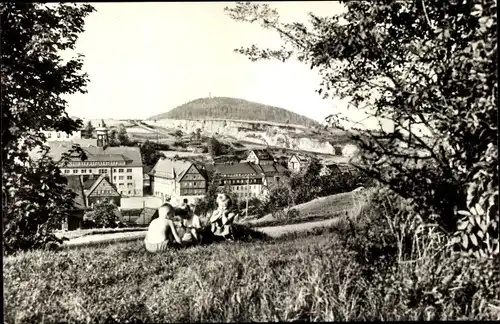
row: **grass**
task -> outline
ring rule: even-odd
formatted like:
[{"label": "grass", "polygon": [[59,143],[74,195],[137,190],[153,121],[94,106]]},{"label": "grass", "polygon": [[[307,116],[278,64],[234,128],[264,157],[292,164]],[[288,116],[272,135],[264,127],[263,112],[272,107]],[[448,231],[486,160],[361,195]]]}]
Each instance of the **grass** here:
[{"label": "grass", "polygon": [[[259,236],[247,227],[238,227],[238,236],[247,239],[239,242],[218,242],[189,248],[173,249],[161,254],[150,254],[145,251],[140,240],[117,243],[102,243],[89,247],[79,247],[57,251],[39,251],[25,252],[4,258],[4,323],[70,322],[179,322],[328,321],[460,319],[500,319],[500,312],[494,310],[498,305],[498,274],[482,290],[493,293],[493,297],[478,297],[474,291],[454,297],[460,303],[461,308],[444,296],[442,305],[426,299],[432,287],[442,288],[443,275],[437,277],[435,267],[441,262],[432,262],[416,267],[414,263],[409,263],[396,270],[390,270],[382,281],[367,278],[354,250],[344,248],[341,228],[348,225],[341,223],[337,227],[313,229],[307,233],[292,233],[276,239]],[[424,287],[422,291],[414,289],[405,282],[418,279],[414,284]],[[449,259],[445,266],[453,272],[458,265]],[[462,281],[466,288],[479,280],[473,277],[467,281]],[[412,301],[422,295],[418,304]],[[490,309],[478,312],[470,309]],[[478,307],[476,301],[482,301]]]},{"label": "grass", "polygon": [[91,247],[54,252],[42,251],[24,253],[4,259],[5,323],[57,322],[101,322],[111,319],[121,322],[135,318],[145,322],[254,321],[308,319],[319,320],[352,319],[356,306],[340,301],[353,293],[344,290],[351,275],[348,270],[348,256],[338,253],[333,235],[328,233],[314,237],[304,237],[299,241],[296,237],[274,241],[261,241],[245,243],[222,243],[169,251],[163,254],[150,254],[144,251],[141,241],[98,245]]}]

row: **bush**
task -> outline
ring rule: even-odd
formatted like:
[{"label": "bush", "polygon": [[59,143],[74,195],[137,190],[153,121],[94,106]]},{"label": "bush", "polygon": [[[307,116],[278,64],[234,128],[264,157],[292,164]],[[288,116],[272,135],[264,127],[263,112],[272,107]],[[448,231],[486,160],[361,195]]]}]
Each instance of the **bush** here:
[{"label": "bush", "polygon": [[116,214],[117,208],[115,205],[107,202],[103,202],[95,205],[94,209],[84,215],[84,225],[88,228],[96,227],[100,227],[115,228],[119,226],[124,226],[124,224],[121,220]]}]

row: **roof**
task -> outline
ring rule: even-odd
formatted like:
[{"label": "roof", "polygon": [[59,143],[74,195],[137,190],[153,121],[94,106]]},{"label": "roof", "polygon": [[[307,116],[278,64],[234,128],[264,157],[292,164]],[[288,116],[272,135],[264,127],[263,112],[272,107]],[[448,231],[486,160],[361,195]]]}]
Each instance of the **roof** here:
[{"label": "roof", "polygon": [[76,195],[74,199],[74,207],[80,210],[89,208],[86,205],[83,190],[84,192],[84,189],[80,180],[79,176],[75,176],[71,175],[70,176],[66,176],[68,182],[67,183],[66,187],[75,193]]},{"label": "roof", "polygon": [[105,174],[101,174],[94,182],[94,179],[90,180],[89,183],[93,181],[93,183],[90,188],[86,190],[85,194],[88,196],[92,194],[92,193],[102,181],[106,180],[110,185],[116,192],[119,195],[118,191],[114,185],[108,180],[106,175]]},{"label": "roof", "polygon": [[252,151],[256,155],[259,160],[274,160],[273,156],[266,150],[264,149],[254,149],[249,152],[249,155]]},{"label": "roof", "polygon": [[[108,147],[104,148],[92,145],[85,146],[81,145],[82,150],[87,154],[87,161],[100,162],[113,161],[125,161],[127,166],[136,166],[140,167],[143,166],[141,153],[139,147],[126,147],[128,146]],[[76,140],[73,142],[48,142],[47,144],[50,148],[49,155],[56,161],[60,160],[63,154],[67,152],[71,149],[73,144],[78,144]],[[36,151],[33,151],[29,153],[35,159],[40,157],[40,153]]]},{"label": "roof", "polygon": [[283,166],[280,164],[276,163],[272,165],[255,165],[253,166],[260,169],[259,171],[265,174],[266,178],[268,176],[280,175],[284,173],[287,169]]},{"label": "roof", "polygon": [[252,165],[248,163],[235,163],[231,164],[214,164],[215,171],[222,175],[230,176],[247,175],[260,176],[260,171]]},{"label": "roof", "polygon": [[155,166],[147,165],[143,165],[143,174],[149,174],[154,167]]},{"label": "roof", "polygon": [[185,161],[179,160],[174,161],[169,159],[161,158],[156,164],[150,172],[149,175],[157,177],[165,178],[170,179],[180,179],[182,173],[189,169],[189,168],[193,163]]},{"label": "roof", "polygon": [[290,156],[289,160],[290,160],[294,157],[296,157],[299,161],[300,162],[309,162],[309,158],[305,156],[297,154],[294,154]]}]

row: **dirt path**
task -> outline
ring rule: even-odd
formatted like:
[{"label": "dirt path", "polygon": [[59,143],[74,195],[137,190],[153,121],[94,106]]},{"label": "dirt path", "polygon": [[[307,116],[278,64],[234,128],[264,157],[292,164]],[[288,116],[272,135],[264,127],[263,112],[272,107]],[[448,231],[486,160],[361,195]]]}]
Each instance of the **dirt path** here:
[{"label": "dirt path", "polygon": [[[146,230],[143,231],[133,232],[111,233],[91,235],[75,238],[65,242],[64,244],[70,246],[86,245],[89,244],[103,242],[108,242],[116,240],[133,240],[139,238],[145,238]],[[307,231],[319,227],[323,227],[335,224],[338,220],[338,218],[333,218],[333,219],[304,223],[279,226],[263,227],[254,229],[264,233],[272,237],[278,237],[284,234],[295,232]]]}]

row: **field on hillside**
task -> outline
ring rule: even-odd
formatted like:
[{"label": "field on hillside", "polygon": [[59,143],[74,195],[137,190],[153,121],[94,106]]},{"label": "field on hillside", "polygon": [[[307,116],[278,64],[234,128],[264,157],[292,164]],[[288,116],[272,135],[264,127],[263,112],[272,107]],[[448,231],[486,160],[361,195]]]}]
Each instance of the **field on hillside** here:
[{"label": "field on hillside", "polygon": [[371,191],[369,190],[363,193],[350,192],[327,196],[318,198],[308,202],[291,207],[291,209],[299,211],[299,215],[296,219],[292,219],[286,222],[278,219],[272,214],[268,214],[258,219],[250,219],[245,222],[257,226],[273,226],[285,224],[299,223],[305,221],[315,221],[335,217],[347,213],[350,215],[354,215],[358,213],[363,205],[367,202]]},{"label": "field on hillside", "polygon": [[[162,254],[150,254],[144,250],[141,240],[54,251],[26,252],[4,258],[4,323],[75,322],[187,322],[316,321],[391,320],[425,320],[437,315],[428,311],[426,305],[411,305],[398,309],[385,301],[383,288],[365,277],[351,251],[342,248],[334,229],[317,229],[308,234],[291,234],[279,239],[266,239],[249,242],[215,243],[211,245],[168,251]],[[473,319],[465,309],[440,315],[438,319]],[[410,292],[399,291],[391,294],[411,299]],[[492,313],[480,315],[484,319],[493,319],[496,315]]]}]

